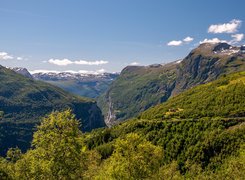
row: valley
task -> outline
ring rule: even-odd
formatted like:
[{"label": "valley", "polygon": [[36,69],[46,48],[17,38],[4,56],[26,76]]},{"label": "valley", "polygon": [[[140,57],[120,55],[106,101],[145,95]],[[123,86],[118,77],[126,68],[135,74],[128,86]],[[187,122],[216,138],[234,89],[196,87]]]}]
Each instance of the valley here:
[{"label": "valley", "polygon": [[50,179],[172,179],[223,179],[227,176],[231,179],[244,179],[245,165],[244,147],[245,147],[245,58],[244,46],[233,46],[223,42],[221,43],[203,43],[191,51],[185,58],[165,64],[154,64],[146,66],[139,66],[133,65],[127,66],[119,73],[88,74],[67,72],[47,72],[31,73],[25,68],[7,68],[0,65],[0,156],[0,179]]}]

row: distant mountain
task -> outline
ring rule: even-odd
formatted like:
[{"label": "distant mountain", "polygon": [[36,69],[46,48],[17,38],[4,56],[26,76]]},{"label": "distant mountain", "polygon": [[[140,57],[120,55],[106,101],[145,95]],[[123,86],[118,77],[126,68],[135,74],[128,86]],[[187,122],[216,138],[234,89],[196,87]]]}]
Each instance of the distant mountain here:
[{"label": "distant mountain", "polygon": [[13,68],[8,68],[16,72],[17,73],[29,78],[33,78],[29,71],[25,68],[17,67]]},{"label": "distant mountain", "polygon": [[136,116],[141,112],[153,106],[166,101],[167,99],[180,93],[197,85],[206,83],[216,79],[222,75],[245,70],[245,53],[244,46],[238,47],[230,45],[226,43],[221,43],[213,44],[205,43],[190,52],[188,56],[183,59],[167,64],[163,64],[147,66],[129,66],[123,69],[119,77],[114,81],[106,92],[99,97],[98,103],[105,117],[105,121],[109,126],[120,121]]},{"label": "distant mountain", "polygon": [[100,109],[97,106],[95,101],[72,95],[59,88],[49,84],[29,78],[20,75],[9,69],[0,66],[0,141],[1,153],[4,153],[10,147],[15,147],[17,146],[24,150],[28,147],[32,137],[32,133],[36,125],[40,122],[41,118],[55,110],[61,110],[71,108],[79,120],[80,118],[82,130],[86,131],[90,131],[95,128],[102,127],[105,125]]},{"label": "distant mountain", "polygon": [[43,81],[59,87],[63,89],[76,95],[93,98],[95,98],[106,91],[109,86],[119,75],[120,74],[114,73],[92,74],[71,73],[69,72],[62,72],[60,73],[38,73],[32,74],[32,75],[34,79]]}]

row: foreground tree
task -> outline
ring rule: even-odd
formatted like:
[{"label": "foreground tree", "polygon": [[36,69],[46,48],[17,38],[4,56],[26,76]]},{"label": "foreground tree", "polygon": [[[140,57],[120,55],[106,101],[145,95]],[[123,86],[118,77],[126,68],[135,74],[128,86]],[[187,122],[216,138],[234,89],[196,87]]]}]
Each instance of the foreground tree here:
[{"label": "foreground tree", "polygon": [[125,139],[118,139],[115,144],[115,149],[111,157],[105,161],[103,166],[97,179],[141,179],[150,177],[153,174],[158,171],[163,154],[162,149],[141,138],[136,134],[132,133],[127,135]]},{"label": "foreground tree", "polygon": [[46,118],[43,121],[40,126],[37,127],[38,131],[34,133],[32,145],[33,149],[28,151],[21,160],[17,161],[15,165],[15,177],[22,179],[73,179],[82,178],[83,174],[87,167],[87,156],[81,138],[81,132],[79,129],[79,123],[71,112],[71,109],[63,112],[54,112]]}]

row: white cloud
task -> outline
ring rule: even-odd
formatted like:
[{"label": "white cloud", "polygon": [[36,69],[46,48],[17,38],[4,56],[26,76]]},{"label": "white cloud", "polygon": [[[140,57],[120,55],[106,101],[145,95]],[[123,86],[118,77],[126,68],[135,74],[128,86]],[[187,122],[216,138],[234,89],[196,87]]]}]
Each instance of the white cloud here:
[{"label": "white cloud", "polygon": [[18,60],[24,60],[22,59],[24,58],[20,57],[15,58]]},{"label": "white cloud", "polygon": [[48,61],[49,63],[61,66],[66,66],[72,64],[74,63],[68,59],[61,59],[63,60],[57,59],[49,59]]},{"label": "white cloud", "polygon": [[187,43],[188,43],[194,40],[195,39],[189,36],[183,39],[183,41]]},{"label": "white cloud", "polygon": [[10,55],[6,52],[0,52],[0,60],[7,60],[14,59],[14,57]]},{"label": "white cloud", "polygon": [[49,62],[49,63],[61,66],[65,66],[73,64],[82,65],[99,65],[106,64],[109,62],[107,61],[100,60],[98,61],[99,60],[93,61],[88,61],[84,60],[72,61],[68,59],[51,59],[47,61]]},{"label": "white cloud", "polygon": [[128,65],[135,66],[140,64],[137,62],[133,62]]},{"label": "white cloud", "polygon": [[200,44],[205,43],[213,43],[214,44],[215,43],[226,42],[228,41],[217,39],[219,38],[214,38],[212,39],[204,39],[204,40],[199,42]]},{"label": "white cloud", "polygon": [[65,72],[67,73],[78,74],[95,74],[93,75],[102,74],[106,72],[106,70],[104,69],[101,69],[93,71],[83,70],[76,71],[72,70],[61,71],[53,70],[36,70],[28,71],[32,74],[39,73],[53,73],[57,74]]},{"label": "white cloud", "polygon": [[235,34],[230,36],[233,38],[233,41],[238,42],[242,41],[244,37],[244,34]]},{"label": "white cloud", "polygon": [[233,20],[228,23],[220,24],[216,24],[212,25],[208,28],[208,32],[211,33],[232,33],[237,32],[237,30],[241,25],[242,21],[241,20],[237,20],[235,19]]},{"label": "white cloud", "polygon": [[105,69],[101,69],[96,71],[99,73],[105,73]]},{"label": "white cloud", "polygon": [[168,46],[178,46],[182,45],[183,42],[179,40],[179,41],[174,40],[167,43]]},{"label": "white cloud", "polygon": [[75,61],[74,64],[85,65],[98,65],[107,64],[108,62],[109,61],[98,60],[100,61],[96,60],[98,61],[92,61],[78,60],[80,61]]}]

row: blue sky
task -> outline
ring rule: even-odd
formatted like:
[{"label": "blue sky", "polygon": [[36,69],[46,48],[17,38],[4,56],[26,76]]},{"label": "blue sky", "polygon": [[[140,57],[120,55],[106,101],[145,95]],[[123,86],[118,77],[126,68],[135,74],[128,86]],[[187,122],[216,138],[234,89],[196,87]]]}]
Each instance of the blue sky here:
[{"label": "blue sky", "polygon": [[193,48],[205,39],[209,40],[218,41],[222,40],[236,44],[244,44],[243,34],[245,33],[245,14],[244,10],[245,4],[245,0],[221,1],[207,0],[203,1],[187,0],[89,0],[0,0],[0,64],[13,67],[25,67],[32,71],[35,70],[43,70],[93,72],[97,71],[118,72],[124,67],[130,64],[134,64],[145,65],[157,63],[165,63],[185,57],[189,52]]}]

